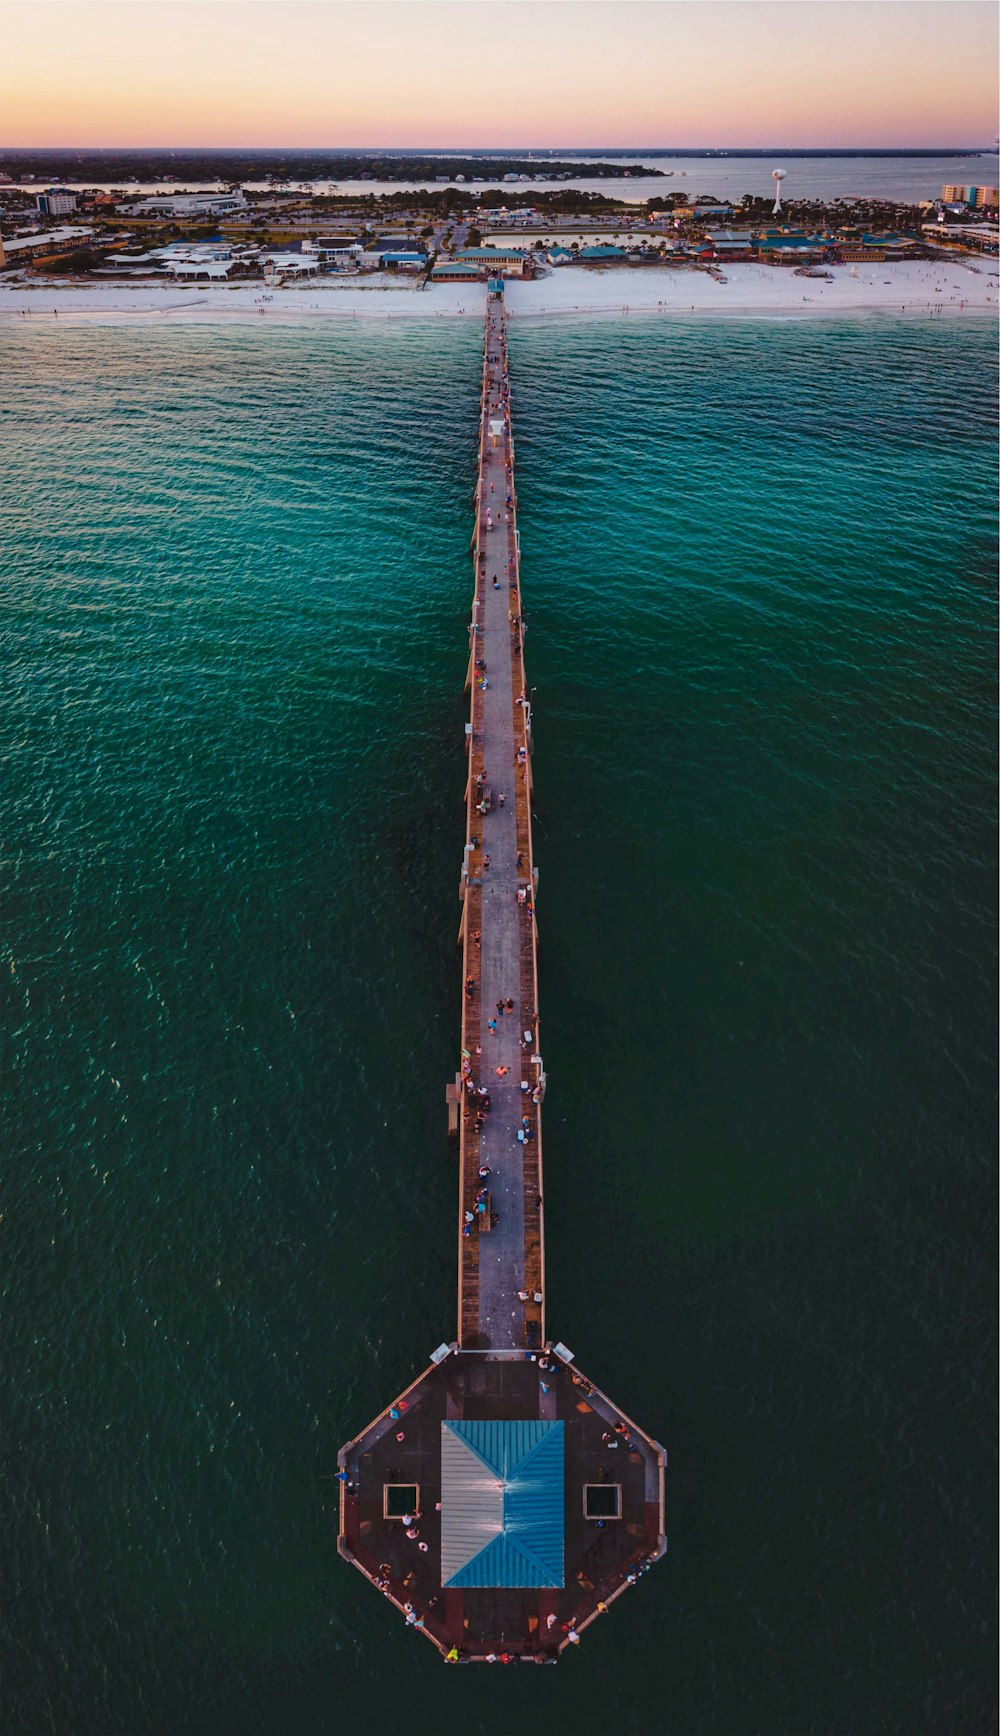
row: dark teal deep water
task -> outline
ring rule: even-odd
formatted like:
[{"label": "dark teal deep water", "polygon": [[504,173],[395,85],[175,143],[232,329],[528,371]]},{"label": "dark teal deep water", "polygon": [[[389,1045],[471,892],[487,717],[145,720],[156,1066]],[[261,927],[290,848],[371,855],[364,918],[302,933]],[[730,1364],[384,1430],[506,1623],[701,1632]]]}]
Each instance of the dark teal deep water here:
[{"label": "dark teal deep water", "polygon": [[2,333],[3,921],[6,1289],[5,1516],[6,1729],[31,1736],[436,1736],[439,1731],[729,1736],[987,1731],[993,1727],[992,1431],[994,1066],[994,482],[991,327],[873,322],[520,325],[511,333],[530,671],[536,702],[550,1324],[617,1399],[669,1446],[669,1557],[557,1671],[450,1671],[336,1558],[334,1449],[410,1378],[454,1323],[454,1161],[446,1146],[443,1089],[457,1058],[464,653],[479,327],[86,329]]}]

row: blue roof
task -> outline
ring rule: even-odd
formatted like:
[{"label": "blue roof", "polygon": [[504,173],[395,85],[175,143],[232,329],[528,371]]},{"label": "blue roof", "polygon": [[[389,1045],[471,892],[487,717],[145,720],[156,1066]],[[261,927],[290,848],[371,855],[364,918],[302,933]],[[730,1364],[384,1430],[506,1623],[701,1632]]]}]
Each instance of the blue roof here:
[{"label": "blue roof", "polygon": [[776,237],[766,236],[760,239],[758,246],[770,249],[782,249],[789,250],[814,249],[832,246],[832,242],[828,238],[821,236]]},{"label": "blue roof", "polygon": [[580,249],[578,255],[579,259],[622,258],[627,256],[623,248],[608,244],[601,244]]},{"label": "blue roof", "polygon": [[564,1583],[564,1423],[532,1420],[442,1422],[442,1585],[450,1587],[561,1587]]}]

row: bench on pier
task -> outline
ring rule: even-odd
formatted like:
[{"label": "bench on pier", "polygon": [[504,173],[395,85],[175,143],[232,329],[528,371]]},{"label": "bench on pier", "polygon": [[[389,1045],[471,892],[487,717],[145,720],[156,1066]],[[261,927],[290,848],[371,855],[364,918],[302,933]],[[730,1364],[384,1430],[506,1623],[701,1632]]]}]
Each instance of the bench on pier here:
[{"label": "bench on pier", "polygon": [[[491,1215],[492,1205],[491,1196],[488,1189],[482,1202],[477,1202],[475,1208],[477,1225],[480,1233],[485,1233],[491,1231]],[[482,1210],[479,1209],[482,1204]]]},{"label": "bench on pier", "polygon": [[449,1136],[457,1135],[459,1128],[459,1120],[460,1110],[463,1098],[463,1090],[461,1074],[456,1074],[454,1082],[446,1084],[446,1101],[448,1108],[448,1130]]}]

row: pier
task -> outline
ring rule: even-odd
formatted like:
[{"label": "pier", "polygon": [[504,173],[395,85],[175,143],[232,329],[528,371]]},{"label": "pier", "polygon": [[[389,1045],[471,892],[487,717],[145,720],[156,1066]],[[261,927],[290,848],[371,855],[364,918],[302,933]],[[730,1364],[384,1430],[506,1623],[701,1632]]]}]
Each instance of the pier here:
[{"label": "pier", "polygon": [[541,1106],[545,1080],[539,1048],[534,870],[531,829],[531,712],[525,683],[518,533],[503,295],[490,294],[486,322],[473,557],[475,588],[470,627],[467,823],[460,884],[464,978],[461,1070],[455,1082],[455,1100],[461,1105],[460,1142],[461,1191],[458,1340],[463,1349],[502,1349],[541,1344],[544,1338],[544,1276],[541,1177]]},{"label": "pier", "polygon": [[449,1662],[553,1662],[664,1554],[664,1450],[587,1378],[564,1343],[547,1340],[541,1119],[547,1081],[539,1042],[537,876],[532,847],[532,712],[527,686],[506,319],[501,282],[489,287],[485,330],[472,556],[474,585],[469,627],[466,828],[459,878],[462,1009],[459,1068],[446,1088],[448,1129],[458,1160],[458,1317],[455,1337],[434,1350],[428,1368],[337,1455],[340,1501],[339,1550]]}]

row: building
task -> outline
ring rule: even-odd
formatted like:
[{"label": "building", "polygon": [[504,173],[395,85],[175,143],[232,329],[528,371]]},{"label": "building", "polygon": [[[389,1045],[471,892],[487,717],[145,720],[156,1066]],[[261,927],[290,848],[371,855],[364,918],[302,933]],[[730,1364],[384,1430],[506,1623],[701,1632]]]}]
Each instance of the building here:
[{"label": "building", "polygon": [[806,236],[805,235],[768,234],[759,236],[757,243],[758,256],[763,262],[794,265],[807,261],[823,259],[827,257],[833,245],[829,237],[821,235]]},{"label": "building", "polygon": [[528,257],[524,250],[514,248],[464,247],[456,251],[456,258],[463,261],[473,261],[484,274],[506,277],[519,277],[525,275],[528,262]]},{"label": "building", "polygon": [[484,272],[475,262],[454,260],[435,264],[432,273],[432,281],[457,281],[476,282],[482,279]]},{"label": "building", "polygon": [[951,223],[940,221],[922,225],[928,243],[937,242],[945,246],[959,246],[987,254],[997,254],[1000,240],[1000,230],[995,224],[983,223]]},{"label": "building", "polygon": [[92,228],[76,226],[48,232],[37,232],[24,236],[16,236],[5,241],[6,264],[25,264],[39,255],[69,250],[88,243],[93,234]]},{"label": "building", "polygon": [[313,241],[303,242],[303,252],[315,255],[325,270],[346,270],[358,268],[364,249],[361,243],[343,237],[320,237]]},{"label": "building", "polygon": [[48,217],[63,216],[74,212],[77,207],[77,195],[68,189],[51,187],[36,194],[36,206],[39,214]]},{"label": "building", "polygon": [[612,263],[626,260],[627,256],[625,249],[609,244],[604,244],[580,248],[576,257],[579,261],[590,264]]},{"label": "building", "polygon": [[942,201],[946,203],[961,204],[975,208],[994,208],[1000,206],[1000,188],[971,185],[960,186],[956,185],[947,185],[942,188]]},{"label": "building", "polygon": [[248,210],[247,200],[241,189],[233,193],[206,193],[160,196],[143,200],[126,208],[129,215],[141,215],[195,219],[202,217],[243,214]]},{"label": "building", "polygon": [[731,258],[750,258],[755,250],[751,236],[744,232],[735,232],[729,229],[711,229],[706,231],[706,238],[710,244],[713,252],[717,256]]},{"label": "building", "polygon": [[702,220],[706,218],[721,219],[731,218],[734,214],[734,207],[730,204],[704,204],[698,203],[693,207],[692,214],[695,220]]},{"label": "building", "polygon": [[412,250],[389,250],[378,253],[378,263],[384,268],[409,272],[417,272],[423,270],[427,263],[427,256],[423,252]]},{"label": "building", "polygon": [[319,274],[320,266],[317,257],[299,252],[282,252],[274,251],[261,253],[260,260],[266,273],[289,277],[294,276],[315,276]]}]

